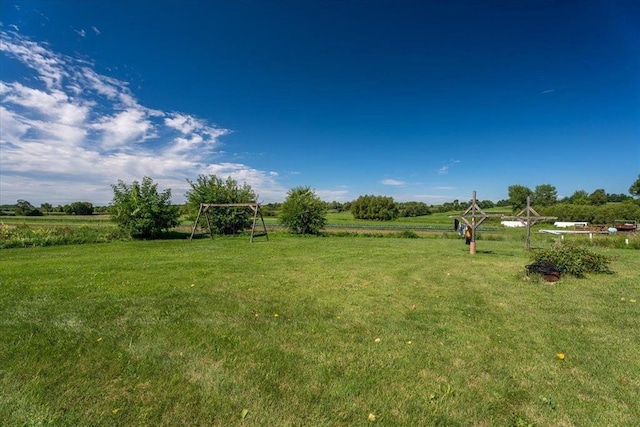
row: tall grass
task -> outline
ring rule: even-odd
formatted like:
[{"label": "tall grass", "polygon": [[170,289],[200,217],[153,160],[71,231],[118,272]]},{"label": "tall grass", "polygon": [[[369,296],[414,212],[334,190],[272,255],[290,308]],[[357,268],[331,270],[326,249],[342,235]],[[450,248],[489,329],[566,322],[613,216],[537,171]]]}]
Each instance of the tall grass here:
[{"label": "tall grass", "polygon": [[102,225],[60,226],[32,227],[25,224],[14,226],[10,226],[0,223],[0,249],[41,246],[51,246],[75,244],[96,243],[102,243],[123,238],[123,235],[114,227],[110,227]]}]

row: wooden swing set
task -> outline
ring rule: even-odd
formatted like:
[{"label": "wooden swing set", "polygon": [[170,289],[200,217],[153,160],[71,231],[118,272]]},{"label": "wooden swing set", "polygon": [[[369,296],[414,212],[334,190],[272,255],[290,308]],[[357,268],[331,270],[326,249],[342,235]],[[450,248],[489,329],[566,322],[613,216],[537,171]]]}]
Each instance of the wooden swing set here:
[{"label": "wooden swing set", "polygon": [[[260,207],[259,203],[240,203],[218,204],[213,204],[201,203],[198,214],[196,219],[189,240],[191,241],[194,235],[200,219],[201,215],[204,214],[210,235],[213,240],[214,237],[208,212],[212,208],[232,207],[237,208],[251,208],[253,212],[253,219],[250,240],[251,244],[255,237],[265,236],[268,241],[268,235],[266,226]],[[256,226],[258,217],[259,215],[262,225],[262,231],[256,233]]]}]

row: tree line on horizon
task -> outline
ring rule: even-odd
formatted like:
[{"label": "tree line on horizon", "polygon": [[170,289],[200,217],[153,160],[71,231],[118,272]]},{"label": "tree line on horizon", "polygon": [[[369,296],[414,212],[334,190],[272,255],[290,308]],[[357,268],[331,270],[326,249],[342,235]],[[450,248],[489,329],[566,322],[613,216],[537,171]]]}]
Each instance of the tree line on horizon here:
[{"label": "tree line on horizon", "polygon": [[[14,215],[40,215],[44,213],[59,212],[75,215],[90,215],[97,211],[110,213],[117,224],[132,237],[155,238],[176,225],[181,214],[194,221],[201,203],[256,203],[257,195],[249,184],[240,185],[230,177],[224,180],[214,175],[199,175],[195,181],[188,180],[190,188],[185,195],[187,200],[184,205],[171,205],[171,189],[160,191],[150,177],[128,184],[120,180],[112,186],[114,196],[109,206],[96,208],[90,202],[76,202],[55,208],[44,202],[38,210],[26,200],[19,200],[11,207]],[[364,195],[355,200],[343,203],[322,201],[310,187],[300,186],[289,191],[284,203],[273,203],[262,205],[262,211],[265,216],[276,216],[293,232],[303,234],[317,234],[326,224],[325,214],[329,211],[339,212],[350,211],[356,219],[379,220],[388,221],[403,217],[414,217],[443,212],[461,211],[470,206],[471,200],[466,204],[456,200],[438,205],[429,206],[423,202],[395,202],[391,196]],[[600,223],[609,222],[614,219],[636,219],[640,217],[640,174],[628,190],[631,195],[606,193],[605,189],[597,189],[590,194],[583,190],[578,190],[571,196],[559,199],[556,188],[549,184],[537,185],[534,190],[522,185],[512,185],[508,187],[509,198],[495,203],[489,200],[477,201],[479,208],[510,207],[513,212],[519,211],[526,206],[528,200],[543,215],[557,217],[561,220],[576,220]],[[220,208],[210,213],[211,230],[220,234],[234,234],[247,228],[251,223],[251,215],[245,210],[234,208]],[[6,213],[7,206],[2,206],[0,212]]]}]

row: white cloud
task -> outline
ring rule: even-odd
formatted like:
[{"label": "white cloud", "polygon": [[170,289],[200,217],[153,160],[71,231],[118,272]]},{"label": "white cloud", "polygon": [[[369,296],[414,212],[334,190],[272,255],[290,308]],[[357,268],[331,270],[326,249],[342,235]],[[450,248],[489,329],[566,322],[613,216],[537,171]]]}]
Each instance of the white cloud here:
[{"label": "white cloud", "polygon": [[100,35],[101,33],[101,32],[97,27],[93,26],[91,28],[94,32],[96,35]]},{"label": "white cloud", "polygon": [[164,122],[166,126],[170,127],[179,131],[184,134],[188,134],[192,132],[195,128],[201,126],[196,120],[186,115],[178,113],[174,113],[169,117],[165,118]]},{"label": "white cloud", "polygon": [[448,174],[451,167],[461,162],[458,160],[453,159],[449,161],[449,162],[438,169],[436,171],[439,175],[443,175]]},{"label": "white cloud", "polygon": [[36,71],[38,75],[38,79],[44,82],[48,88],[56,87],[66,74],[62,66],[63,62],[62,57],[48,50],[43,46],[19,36],[12,36],[4,32],[0,32],[0,52],[4,52],[6,55],[14,57],[28,67]]},{"label": "white cloud", "polygon": [[154,131],[154,127],[143,110],[137,109],[129,109],[111,116],[101,117],[97,122],[92,125],[92,128],[103,131],[101,143],[102,148],[106,150],[112,150],[116,148],[123,147],[135,148],[130,145],[131,142],[140,142],[155,136]]},{"label": "white cloud", "polygon": [[351,199],[349,193],[348,189],[331,190],[327,189],[319,189],[315,191],[316,195],[322,200],[329,202],[334,201],[345,202]]},{"label": "white cloud", "polygon": [[[36,204],[47,202],[57,205],[82,200],[98,204],[107,204],[113,195],[110,186],[120,179],[128,183],[149,175],[163,188],[171,188],[174,202],[181,203],[188,188],[187,179],[195,179],[198,174],[215,174],[224,178],[231,176],[240,183],[248,183],[260,196],[261,201],[283,200],[286,190],[277,181],[279,174],[274,171],[263,171],[241,163],[225,162],[219,139],[230,132],[193,115],[182,112],[163,112],[140,104],[126,82],[95,72],[90,62],[56,53],[46,45],[32,41],[17,34],[0,31],[0,54],[30,69],[36,79],[15,81],[0,81],[0,112],[2,119],[0,130],[0,203],[12,203],[21,198]],[[92,26],[96,35],[101,32]]]},{"label": "white cloud", "polygon": [[399,180],[391,179],[385,179],[381,181],[382,184],[392,186],[401,186],[405,185],[405,182]]},{"label": "white cloud", "polygon": [[81,29],[82,30],[74,30],[77,34],[84,38],[86,35],[86,34],[85,30]]}]

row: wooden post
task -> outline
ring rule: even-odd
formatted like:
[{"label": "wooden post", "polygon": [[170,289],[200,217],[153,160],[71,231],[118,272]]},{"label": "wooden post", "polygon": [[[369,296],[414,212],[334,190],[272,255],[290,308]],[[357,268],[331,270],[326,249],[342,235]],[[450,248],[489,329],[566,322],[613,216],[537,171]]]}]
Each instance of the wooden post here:
[{"label": "wooden post", "polygon": [[207,224],[211,238],[213,239],[214,237],[212,228],[210,222],[209,216],[208,213],[209,207],[208,205],[204,207],[205,219],[206,217]]},{"label": "wooden post", "polygon": [[527,211],[526,209],[527,217],[526,222],[527,226],[526,245],[526,249],[529,250],[530,248],[530,238],[531,232],[530,234],[531,222],[531,218],[530,213],[531,209],[530,202],[531,197],[527,195]]},{"label": "wooden post", "polygon": [[482,223],[486,219],[490,217],[502,217],[502,215],[494,214],[486,214],[477,204],[476,191],[474,190],[472,194],[472,203],[461,215],[451,216],[451,218],[459,218],[471,229],[470,252],[471,255],[475,255],[476,251],[476,230]]},{"label": "wooden post", "polygon": [[476,252],[476,246],[475,235],[476,223],[475,219],[476,211],[476,191],[474,190],[472,194],[472,224],[470,248],[470,254],[475,256]]},{"label": "wooden post", "polygon": [[202,212],[203,205],[201,203],[200,206],[198,214],[193,227],[192,232],[189,239],[191,241],[193,237],[196,230],[199,219]]},{"label": "wooden post", "polygon": [[[527,195],[527,206],[522,210],[515,216],[502,216],[502,219],[515,219],[525,223],[527,228],[526,239],[526,249],[529,250],[530,246],[531,226],[534,225],[539,221],[550,220],[554,220],[558,217],[546,216],[541,216],[535,209],[531,207],[531,197]],[[563,234],[560,239],[564,239]]]}]

